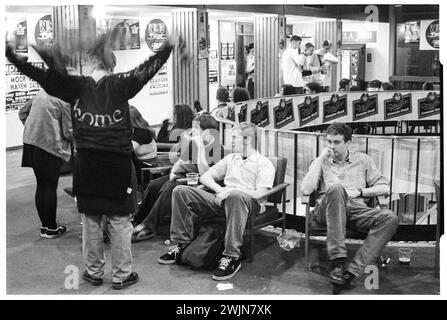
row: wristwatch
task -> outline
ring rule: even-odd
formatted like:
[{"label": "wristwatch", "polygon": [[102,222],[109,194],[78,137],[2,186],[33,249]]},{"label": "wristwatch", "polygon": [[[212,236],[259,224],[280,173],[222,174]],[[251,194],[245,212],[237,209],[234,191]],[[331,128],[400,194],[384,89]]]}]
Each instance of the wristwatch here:
[{"label": "wristwatch", "polygon": [[360,188],[356,189],[360,192],[360,196],[358,197],[363,197],[363,189]]}]

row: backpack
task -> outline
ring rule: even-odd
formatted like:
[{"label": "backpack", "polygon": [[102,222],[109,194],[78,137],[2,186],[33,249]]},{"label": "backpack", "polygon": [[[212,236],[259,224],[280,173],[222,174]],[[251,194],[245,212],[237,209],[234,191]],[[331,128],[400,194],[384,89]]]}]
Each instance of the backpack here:
[{"label": "backpack", "polygon": [[212,270],[216,268],[219,260],[224,250],[224,243],[226,228],[226,224],[214,221],[203,225],[202,225],[199,230],[196,237],[194,239],[183,252],[181,256],[181,263],[189,265],[193,269],[201,269]]}]

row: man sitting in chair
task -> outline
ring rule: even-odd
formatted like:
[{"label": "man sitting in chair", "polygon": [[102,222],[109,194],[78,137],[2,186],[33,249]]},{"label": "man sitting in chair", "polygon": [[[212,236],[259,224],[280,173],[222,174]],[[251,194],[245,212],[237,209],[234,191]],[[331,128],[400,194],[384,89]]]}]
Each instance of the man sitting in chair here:
[{"label": "man sitting in chair", "polygon": [[[264,202],[260,203],[251,198],[264,193],[273,186],[275,169],[270,160],[257,152],[255,148],[256,126],[248,123],[242,123],[231,128],[233,152],[222,159],[201,176],[200,182],[216,194],[214,194],[197,188],[185,186],[178,186],[174,189],[172,197],[172,215],[170,236],[172,245],[167,253],[161,256],[158,261],[162,264],[172,264],[179,260],[183,251],[193,239],[193,221],[197,218],[209,218],[215,216],[225,216],[227,225],[224,244],[225,248],[218,267],[213,276],[213,280],[227,280],[234,276],[241,267],[240,259],[244,233],[249,213],[256,214],[265,211]],[[214,181],[224,179],[224,188]]]},{"label": "man sitting in chair", "polygon": [[[389,194],[389,181],[379,171],[370,157],[363,153],[349,151],[352,134],[352,130],[347,124],[333,123],[327,129],[326,134],[327,146],[319,157],[313,161],[307,174],[302,183],[301,190],[304,195],[309,195],[320,187],[320,191],[325,194],[319,197],[312,219],[320,224],[327,225],[327,249],[331,264],[329,279],[333,284],[344,286],[348,285],[355,277],[359,277],[364,271],[365,267],[375,260],[379,255],[382,249],[395,233],[399,221],[393,211],[367,207],[365,198]],[[368,233],[366,240],[356,253],[354,258],[346,267],[347,250],[345,242],[347,224],[351,229]]]}]

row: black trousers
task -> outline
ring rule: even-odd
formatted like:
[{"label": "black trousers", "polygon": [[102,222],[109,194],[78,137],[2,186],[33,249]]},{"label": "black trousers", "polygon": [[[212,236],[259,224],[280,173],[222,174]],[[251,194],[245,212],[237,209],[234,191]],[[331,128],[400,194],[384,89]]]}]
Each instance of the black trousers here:
[{"label": "black trousers", "polygon": [[63,160],[37,147],[31,146],[26,146],[29,148],[27,156],[29,164],[33,169],[36,178],[37,184],[35,196],[35,203],[36,207],[42,227],[46,227],[50,229],[55,229],[57,226],[56,220],[57,202],[57,192],[58,182]]},{"label": "black trousers", "polygon": [[172,207],[171,203],[172,191],[178,184],[174,181],[169,181],[169,175],[165,175],[150,182],[145,192],[144,199],[138,209],[134,219],[134,223],[137,224],[143,223],[148,228],[155,232],[158,232],[160,226],[169,222],[172,215]]}]

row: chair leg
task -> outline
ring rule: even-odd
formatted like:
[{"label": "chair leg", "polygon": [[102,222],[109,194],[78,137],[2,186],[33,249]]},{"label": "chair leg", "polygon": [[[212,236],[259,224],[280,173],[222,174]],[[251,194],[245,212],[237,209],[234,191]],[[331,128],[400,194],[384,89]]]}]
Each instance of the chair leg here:
[{"label": "chair leg", "polygon": [[252,213],[250,213],[250,244],[249,253],[249,257],[248,261],[251,263],[253,261],[254,251],[254,214]]},{"label": "chair leg", "polygon": [[305,259],[306,267],[307,271],[310,271],[311,267],[309,257],[309,249],[310,239],[309,230],[310,218],[309,207],[310,206],[306,205],[306,209],[305,226]]}]

